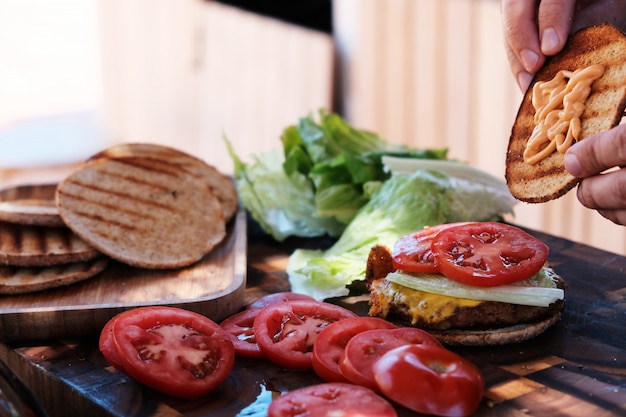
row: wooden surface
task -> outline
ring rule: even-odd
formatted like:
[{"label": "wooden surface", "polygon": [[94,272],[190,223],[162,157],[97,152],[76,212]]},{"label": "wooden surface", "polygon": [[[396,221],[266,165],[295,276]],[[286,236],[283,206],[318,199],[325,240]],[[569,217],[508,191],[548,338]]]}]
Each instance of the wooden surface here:
[{"label": "wooden surface", "polygon": [[228,225],[227,235],[220,245],[195,264],[181,269],[155,270],[134,268],[112,260],[100,274],[79,283],[40,292],[0,296],[0,341],[56,340],[97,335],[105,323],[118,312],[134,307],[149,305],[171,305],[196,311],[218,321],[239,310],[244,303],[246,255],[246,220],[245,213],[242,209]]},{"label": "wooden surface", "polygon": [[[626,258],[548,235],[534,233],[551,247],[550,259],[556,271],[567,279],[566,306],[562,319],[542,336],[524,343],[501,347],[454,349],[481,367],[486,381],[486,394],[477,416],[624,416],[626,412]],[[0,344],[0,355],[38,396],[53,416],[264,416],[270,400],[281,392],[322,381],[312,372],[284,370],[266,361],[237,358],[232,375],[212,394],[198,401],[182,401],[155,393],[112,369],[98,351],[96,338],[90,337],[82,340],[56,340],[43,344]],[[260,233],[253,225],[249,225],[246,303],[266,293],[288,290],[289,286],[284,270],[290,253],[296,247],[325,247],[331,242],[320,240],[292,240],[279,244]],[[362,314],[368,308],[362,301],[351,306]],[[399,416],[413,416],[418,415],[399,408]]]}]

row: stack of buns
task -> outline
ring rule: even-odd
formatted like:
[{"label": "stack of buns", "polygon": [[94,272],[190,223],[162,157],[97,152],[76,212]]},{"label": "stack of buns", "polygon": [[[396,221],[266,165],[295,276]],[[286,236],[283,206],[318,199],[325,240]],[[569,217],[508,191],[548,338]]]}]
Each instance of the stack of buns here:
[{"label": "stack of buns", "polygon": [[231,179],[200,159],[175,149],[159,145],[138,143],[114,146],[95,155],[82,163],[58,184],[17,187],[5,190],[0,195],[0,294],[14,294],[38,291],[74,283],[96,275],[113,260],[138,268],[161,269],[180,268],[194,264],[220,244],[226,235],[226,226],[238,209],[238,198],[235,186]]}]

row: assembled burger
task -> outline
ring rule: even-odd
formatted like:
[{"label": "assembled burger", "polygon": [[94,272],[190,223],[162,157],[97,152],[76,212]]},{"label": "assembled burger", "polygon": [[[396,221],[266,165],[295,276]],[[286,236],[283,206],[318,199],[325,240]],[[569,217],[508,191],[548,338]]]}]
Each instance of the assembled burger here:
[{"label": "assembled burger", "polygon": [[381,317],[398,324],[418,327],[427,330],[445,344],[471,346],[508,344],[524,341],[541,334],[559,319],[564,306],[565,281],[546,265],[549,250],[547,245],[521,229],[504,223],[492,222],[446,224],[425,228],[400,238],[391,249],[379,244],[371,249],[366,268],[366,284],[369,290],[370,316]]}]

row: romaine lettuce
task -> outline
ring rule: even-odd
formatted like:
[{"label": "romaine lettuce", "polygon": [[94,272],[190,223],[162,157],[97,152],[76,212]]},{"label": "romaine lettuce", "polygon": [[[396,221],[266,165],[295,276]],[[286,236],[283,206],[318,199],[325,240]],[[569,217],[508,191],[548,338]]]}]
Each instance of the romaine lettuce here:
[{"label": "romaine lettuce", "polygon": [[254,156],[252,163],[244,163],[237,155],[229,142],[225,139],[235,166],[235,176],[241,200],[252,216],[268,234],[281,241],[290,236],[311,237],[327,235],[337,238],[352,220],[359,209],[369,201],[368,189],[388,179],[392,175],[384,169],[382,161],[383,156],[398,156],[414,158],[446,159],[446,150],[420,150],[388,142],[371,132],[354,128],[338,115],[323,110],[318,112],[318,121],[311,115],[300,119],[297,124],[284,129],[281,138],[283,148]]}]

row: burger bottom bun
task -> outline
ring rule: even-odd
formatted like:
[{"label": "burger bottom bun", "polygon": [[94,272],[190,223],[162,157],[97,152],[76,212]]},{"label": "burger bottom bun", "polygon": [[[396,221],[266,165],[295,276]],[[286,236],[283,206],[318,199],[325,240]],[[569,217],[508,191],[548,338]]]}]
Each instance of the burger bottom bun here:
[{"label": "burger bottom bun", "polygon": [[428,331],[444,344],[455,346],[477,346],[502,345],[522,342],[533,338],[543,333],[557,322],[560,318],[562,310],[555,310],[552,314],[537,322],[520,324],[496,329],[474,330],[445,330],[441,331],[433,330]]}]

